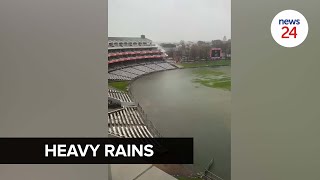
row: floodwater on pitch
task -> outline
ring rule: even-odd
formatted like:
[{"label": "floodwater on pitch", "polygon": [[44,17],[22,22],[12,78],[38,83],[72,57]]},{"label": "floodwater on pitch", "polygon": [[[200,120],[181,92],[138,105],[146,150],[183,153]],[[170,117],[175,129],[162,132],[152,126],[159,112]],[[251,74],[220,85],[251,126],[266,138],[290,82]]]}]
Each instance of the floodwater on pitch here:
[{"label": "floodwater on pitch", "polygon": [[[194,162],[195,168],[199,171],[203,171],[214,157],[214,163],[213,172],[224,179],[229,180],[231,175],[231,132],[230,128],[231,114],[231,91],[209,87],[194,82],[196,75],[193,73],[195,69],[179,69],[154,73],[141,77],[134,81],[131,86],[132,93],[135,99],[141,106],[147,115],[148,119],[151,120],[163,137],[194,137]],[[231,76],[231,67],[218,67],[213,69],[224,73],[228,76]],[[198,71],[202,69],[197,68]]]}]

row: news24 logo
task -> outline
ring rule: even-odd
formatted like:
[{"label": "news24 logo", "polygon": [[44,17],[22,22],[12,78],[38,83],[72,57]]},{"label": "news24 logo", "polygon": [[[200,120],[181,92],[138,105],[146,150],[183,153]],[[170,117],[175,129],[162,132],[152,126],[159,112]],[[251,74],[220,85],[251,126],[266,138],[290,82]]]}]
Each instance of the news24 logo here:
[{"label": "news24 logo", "polygon": [[273,38],[279,45],[290,48],[295,47],[301,44],[306,38],[308,34],[308,24],[306,19],[302,14],[297,11],[293,10],[284,10],[277,14],[274,18],[271,24],[271,33]]}]

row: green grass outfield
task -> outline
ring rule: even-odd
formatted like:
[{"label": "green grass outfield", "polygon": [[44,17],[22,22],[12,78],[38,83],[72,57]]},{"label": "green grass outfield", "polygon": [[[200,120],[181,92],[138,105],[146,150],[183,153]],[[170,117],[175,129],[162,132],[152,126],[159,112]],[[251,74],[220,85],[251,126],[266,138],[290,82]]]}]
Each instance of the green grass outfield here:
[{"label": "green grass outfield", "polygon": [[222,72],[216,70],[212,68],[213,69],[209,68],[202,69],[194,69],[192,73],[196,75],[196,79],[195,77],[191,82],[198,83],[207,87],[216,88],[230,91],[231,89],[231,77],[228,76]]},{"label": "green grass outfield", "polygon": [[127,92],[128,84],[129,86],[129,81],[115,81],[113,82],[109,82],[108,85],[109,86],[121,91]]},{"label": "green grass outfield", "polygon": [[231,66],[231,60],[209,60],[211,61],[207,61],[199,62],[200,61],[187,63],[185,62],[177,64],[185,68],[189,68],[202,67],[219,66]]}]

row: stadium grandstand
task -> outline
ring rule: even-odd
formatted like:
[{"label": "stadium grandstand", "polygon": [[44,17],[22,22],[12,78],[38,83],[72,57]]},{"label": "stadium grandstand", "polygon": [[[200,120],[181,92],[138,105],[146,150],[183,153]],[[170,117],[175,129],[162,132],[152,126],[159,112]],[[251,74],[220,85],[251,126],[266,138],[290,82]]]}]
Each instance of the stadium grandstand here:
[{"label": "stadium grandstand", "polygon": [[[112,83],[113,82],[132,81],[144,75],[156,72],[170,70],[178,68],[174,63],[174,61],[167,59],[166,49],[171,48],[176,48],[172,46],[166,47],[155,44],[150,40],[141,35],[141,37],[108,37],[108,81]],[[142,108],[134,99],[129,88],[127,87],[128,91],[124,91],[108,86],[108,106],[109,110],[108,115],[108,133],[109,137],[124,138],[149,138],[144,140],[156,145],[154,148],[159,152],[165,152],[166,151],[156,139],[148,139],[161,137],[161,135],[151,121],[147,117]],[[131,168],[130,173],[136,173],[136,177],[145,176],[145,174],[149,174],[154,179],[167,179],[173,180],[177,178],[168,174],[153,165],[149,165],[142,173],[138,166],[130,166],[126,165],[114,166],[109,166],[110,170],[110,178],[114,177],[131,176],[127,172],[123,174],[123,169]],[[199,173],[194,176],[209,180],[223,180],[207,169],[203,173]],[[156,175],[160,176],[157,178],[154,176]],[[148,171],[152,168],[152,172]]]},{"label": "stadium grandstand", "polygon": [[[108,82],[117,81],[130,81],[147,74],[155,72],[176,69],[176,66],[163,59],[167,56],[161,48],[143,35],[140,37],[108,37]],[[117,106],[119,107],[108,113],[108,128],[109,135],[116,137],[131,138],[147,138],[160,137],[160,134],[153,125],[146,117],[147,117],[140,106],[134,101],[130,94],[110,87],[108,89],[108,105],[113,108]]]}]

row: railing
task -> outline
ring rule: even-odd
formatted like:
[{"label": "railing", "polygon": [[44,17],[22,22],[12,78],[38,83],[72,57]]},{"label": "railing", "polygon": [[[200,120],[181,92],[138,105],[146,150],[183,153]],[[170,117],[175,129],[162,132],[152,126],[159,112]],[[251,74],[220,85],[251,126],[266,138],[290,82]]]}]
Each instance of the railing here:
[{"label": "railing", "polygon": [[114,133],[109,131],[108,134],[109,135],[113,136],[117,138],[128,138],[126,136],[120,135]]},{"label": "railing", "polygon": [[[143,122],[144,120],[144,126],[145,124],[152,135],[158,138],[158,137],[162,137],[161,135],[151,121],[147,119],[147,115],[144,112],[140,105],[138,103],[137,108],[138,112],[142,117]],[[122,137],[126,138],[126,136],[120,135],[116,134],[112,132],[107,132],[111,135],[118,137]],[[119,111],[123,109],[118,109],[120,110],[111,111],[114,112]]]},{"label": "railing", "polygon": [[[148,119],[147,115],[142,108],[138,102],[137,105],[137,109],[140,114],[141,115],[144,122],[147,127],[155,137],[162,137],[158,130],[157,129],[152,122]],[[128,94],[133,102],[136,102],[132,93],[131,90],[130,85],[132,84],[129,84],[128,89]]]},{"label": "railing", "polygon": [[158,47],[153,44],[150,45],[146,45],[138,46],[108,46],[108,49],[130,49],[139,48],[143,48]]},{"label": "railing", "polygon": [[130,61],[134,60],[149,59],[163,58],[165,56],[161,55],[150,55],[148,56],[138,56],[126,58],[119,58],[111,60],[108,60],[108,64],[110,64],[118,62]]},{"label": "railing", "polygon": [[215,174],[209,170],[211,167],[212,166],[214,166],[214,159],[212,159],[209,164],[205,171],[204,172],[202,178],[206,180],[223,180],[223,179]]},{"label": "railing", "polygon": [[147,117],[147,115],[143,110],[139,103],[137,105],[137,109],[139,113],[140,113],[143,118],[142,118],[145,124],[151,132],[155,137],[162,137],[160,133],[159,133],[157,129],[154,125]]},{"label": "railing", "polygon": [[127,55],[143,54],[148,54],[157,53],[161,53],[161,51],[159,50],[146,50],[144,51],[130,51],[120,52],[108,53],[108,57],[118,56]]},{"label": "railing", "polygon": [[216,175],[210,171],[206,170],[204,176],[200,177],[203,179],[208,180],[224,180],[222,178]]},{"label": "railing", "polygon": [[127,88],[127,92],[131,100],[135,102],[135,100],[132,94],[130,86],[132,85],[130,83]]}]

